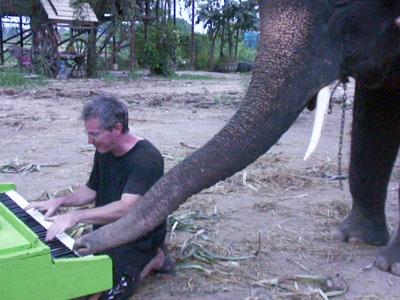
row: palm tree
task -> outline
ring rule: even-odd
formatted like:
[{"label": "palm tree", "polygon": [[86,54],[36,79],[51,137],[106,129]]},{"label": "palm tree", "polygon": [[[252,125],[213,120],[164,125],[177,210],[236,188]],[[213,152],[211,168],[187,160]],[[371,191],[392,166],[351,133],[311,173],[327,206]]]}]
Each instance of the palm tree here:
[{"label": "palm tree", "polygon": [[208,69],[211,70],[213,69],[215,61],[214,57],[215,53],[215,47],[217,38],[220,33],[220,30],[223,24],[223,15],[221,9],[220,4],[218,0],[208,0],[207,2],[200,5],[198,10],[198,14],[197,23],[204,22],[203,28],[207,29],[207,33],[211,41],[210,57],[208,63]]}]

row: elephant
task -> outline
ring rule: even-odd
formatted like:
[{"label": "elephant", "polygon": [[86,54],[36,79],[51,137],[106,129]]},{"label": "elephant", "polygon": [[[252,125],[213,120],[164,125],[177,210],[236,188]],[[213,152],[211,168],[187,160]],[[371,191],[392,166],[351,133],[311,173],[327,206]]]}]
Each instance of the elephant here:
[{"label": "elephant", "polygon": [[400,141],[400,17],[400,0],[261,0],[259,4],[260,20],[260,42],[250,84],[241,105],[224,127],[204,145],[174,167],[145,194],[139,204],[123,218],[77,239],[73,248],[82,255],[94,253],[137,239],[154,228],[191,196],[209,187],[243,169],[267,151],[289,128],[319,90],[337,79],[344,80],[350,76],[356,79],[350,158],[349,183],[352,200],[351,211],[339,228],[343,240],[349,242],[360,242],[381,247],[375,260],[375,265],[380,269],[400,275],[400,231],[390,240],[390,235],[385,218],[385,203],[389,179],[398,153]]}]

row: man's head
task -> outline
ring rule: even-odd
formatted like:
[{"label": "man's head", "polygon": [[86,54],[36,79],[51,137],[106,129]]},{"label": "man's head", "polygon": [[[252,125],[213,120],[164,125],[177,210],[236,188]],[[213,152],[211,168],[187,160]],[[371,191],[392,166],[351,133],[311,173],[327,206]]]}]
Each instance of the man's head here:
[{"label": "man's head", "polygon": [[99,96],[85,104],[83,108],[81,117],[84,122],[85,127],[88,137],[88,143],[95,145],[97,152],[105,153],[114,150],[118,145],[119,137],[129,131],[128,120],[128,111],[126,107],[123,103],[112,97]]}]

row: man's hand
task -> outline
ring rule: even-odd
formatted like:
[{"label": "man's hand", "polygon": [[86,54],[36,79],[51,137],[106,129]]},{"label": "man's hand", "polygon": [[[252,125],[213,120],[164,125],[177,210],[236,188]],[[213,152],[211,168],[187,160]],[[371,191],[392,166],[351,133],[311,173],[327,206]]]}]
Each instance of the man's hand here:
[{"label": "man's hand", "polygon": [[51,217],[46,218],[46,220],[51,221],[53,222],[51,226],[48,228],[46,236],[46,241],[50,241],[54,239],[56,235],[70,228],[71,228],[77,224],[76,212],[70,212],[72,213],[67,213],[62,215]]},{"label": "man's hand", "polygon": [[33,202],[29,203],[25,208],[25,210],[32,209],[30,208],[36,209],[44,213],[45,218],[51,217],[52,216],[56,214],[57,209],[61,206],[63,201],[62,198],[55,198],[55,199],[43,201]]}]

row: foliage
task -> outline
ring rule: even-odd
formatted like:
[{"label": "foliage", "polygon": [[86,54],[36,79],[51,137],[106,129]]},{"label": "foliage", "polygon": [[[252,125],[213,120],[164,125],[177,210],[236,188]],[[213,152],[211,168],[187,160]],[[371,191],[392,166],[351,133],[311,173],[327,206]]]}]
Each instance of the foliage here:
[{"label": "foliage", "polygon": [[148,64],[152,73],[159,75],[169,75],[173,74],[175,70],[176,52],[176,47],[178,43],[179,39],[178,33],[171,24],[163,24],[161,23],[153,36],[154,38],[153,43],[147,43],[144,48],[145,57]]},{"label": "foliage", "polygon": [[124,81],[136,80],[141,77],[140,76],[138,73],[134,72],[128,72],[124,74],[120,75],[121,74],[105,71],[107,72],[101,72],[99,73],[99,77],[103,80],[107,82]]},{"label": "foliage", "polygon": [[256,49],[252,48],[248,48],[244,46],[243,42],[240,42],[239,45],[238,49],[238,53],[237,57],[238,61],[241,61],[254,62],[256,57],[257,51]]},{"label": "foliage", "polygon": [[205,35],[196,34],[196,63],[195,65],[196,69],[200,69],[205,70],[209,69],[211,43],[210,39]]},{"label": "foliage", "polygon": [[204,75],[184,74],[174,74],[168,77],[169,78],[173,80],[215,80],[215,78],[211,76]]},{"label": "foliage", "polygon": [[218,0],[209,0],[205,2],[200,4],[198,8],[198,15],[196,23],[199,24],[197,23],[203,22],[203,27],[208,30],[207,31],[208,33],[218,31],[221,25],[222,25],[223,19],[223,15],[220,3]]},{"label": "foliage", "polygon": [[[187,68],[191,66],[191,57],[195,51],[195,68],[212,70],[215,63],[219,61],[234,61],[241,60],[250,61],[254,60],[254,51],[245,49],[241,43],[243,32],[258,27],[258,21],[256,0],[199,0],[185,0],[184,3],[190,18],[196,17],[197,23],[203,22],[207,35],[195,33],[196,46],[192,46],[191,31],[191,24],[184,20],[178,18],[173,26],[172,10],[173,2],[169,0],[157,0],[147,2],[143,0],[132,1],[128,0],[111,1],[95,0],[71,0],[72,5],[79,11],[83,9],[82,3],[89,3],[100,20],[99,33],[104,27],[107,33],[97,41],[96,52],[91,45],[90,66],[89,70],[107,69],[115,59],[120,68],[126,70],[130,65],[130,52],[129,43],[131,35],[130,28],[130,22],[133,16],[142,15],[159,17],[154,21],[147,22],[147,26],[141,21],[137,21],[135,30],[136,44],[136,58],[140,67],[149,67],[153,73],[167,75],[173,73],[176,68]],[[101,44],[108,39],[107,54],[107,60],[98,51]],[[196,16],[191,16],[193,5],[197,6]],[[117,55],[112,59],[113,44],[115,47]],[[116,43],[111,43],[110,34],[114,35]],[[4,2],[11,8],[11,2],[0,0],[0,4]],[[104,13],[108,13],[111,17],[104,17]],[[191,52],[191,48],[196,50]]]},{"label": "foliage", "polygon": [[233,4],[235,8],[234,14],[237,22],[233,25],[235,29],[239,29],[244,32],[245,31],[257,30],[259,26],[259,22],[257,2],[256,0],[249,0]]},{"label": "foliage", "polygon": [[102,20],[104,19],[104,14],[106,13],[113,16],[113,19],[118,23],[123,21],[130,20],[135,13],[137,6],[136,1],[126,0],[111,1],[97,0],[70,0],[72,5],[77,9],[79,15],[79,11],[84,9],[82,4],[89,3],[91,7],[94,11],[99,19]]},{"label": "foliage", "polygon": [[22,73],[18,70],[15,68],[5,68],[0,71],[0,87],[26,88],[30,87],[41,86],[46,84],[46,81],[41,77],[35,77],[35,79],[31,79],[26,77],[24,73]]},{"label": "foliage", "polygon": [[6,0],[0,0],[0,15],[4,16],[5,15],[23,15],[28,16],[32,14],[32,8],[36,6],[33,4],[37,1],[35,0],[14,1]]},{"label": "foliage", "polygon": [[190,24],[186,21],[183,19],[177,18],[176,21],[175,29],[181,34],[184,35],[189,35],[191,31]]},{"label": "foliage", "polygon": [[207,0],[199,5],[197,23],[203,22],[211,43],[209,68],[212,66],[212,61],[214,58],[214,52],[216,44],[216,40],[219,36],[220,41],[219,45],[220,49],[220,61],[227,62],[236,61],[238,54],[238,48],[240,37],[243,32],[256,29],[259,25],[257,9],[258,9],[258,3],[254,0],[250,0],[238,2],[231,0],[230,1],[226,0],[222,6],[218,0]]}]

